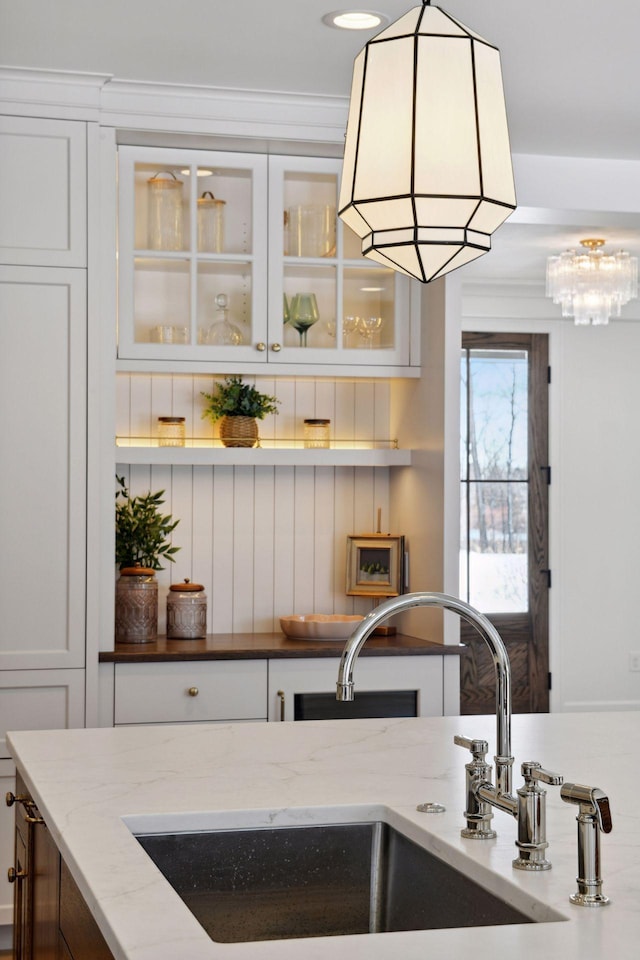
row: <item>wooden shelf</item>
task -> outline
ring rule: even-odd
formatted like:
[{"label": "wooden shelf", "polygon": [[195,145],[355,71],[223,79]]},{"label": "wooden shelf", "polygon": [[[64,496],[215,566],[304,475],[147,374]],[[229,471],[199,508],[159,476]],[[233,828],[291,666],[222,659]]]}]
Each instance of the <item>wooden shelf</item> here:
[{"label": "wooden shelf", "polygon": [[406,466],[411,464],[412,451],[404,449],[360,449],[342,448],[318,449],[257,447],[253,448],[195,447],[166,447],[150,446],[140,447],[115,445],[115,463],[134,465],[214,465],[275,466],[348,466],[371,467]]}]

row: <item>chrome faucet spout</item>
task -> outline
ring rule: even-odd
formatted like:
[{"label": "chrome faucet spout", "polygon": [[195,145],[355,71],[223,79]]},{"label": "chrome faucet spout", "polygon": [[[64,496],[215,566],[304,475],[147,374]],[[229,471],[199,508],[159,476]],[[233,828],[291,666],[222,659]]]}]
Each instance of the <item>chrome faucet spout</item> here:
[{"label": "chrome faucet spout", "polygon": [[378,625],[396,613],[418,606],[437,607],[454,612],[474,627],[484,640],[490,650],[494,664],[496,680],[496,789],[498,794],[511,794],[513,758],[511,754],[511,675],[509,658],[504,643],[493,625],[485,616],[460,599],[445,594],[428,592],[416,592],[389,599],[368,614],[356,628],[347,641],[340,661],[337,685],[337,700],[348,701],[353,700],[353,671],[355,662],[366,640]]}]

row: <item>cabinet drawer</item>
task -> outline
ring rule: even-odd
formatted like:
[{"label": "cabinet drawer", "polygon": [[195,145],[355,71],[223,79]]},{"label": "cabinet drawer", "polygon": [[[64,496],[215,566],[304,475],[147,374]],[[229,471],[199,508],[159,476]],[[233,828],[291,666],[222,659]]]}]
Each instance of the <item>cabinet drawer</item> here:
[{"label": "cabinet drawer", "polygon": [[116,664],[115,673],[114,724],[217,721],[221,720],[266,719],[267,675],[266,660],[235,660],[231,661],[199,661],[172,663]]}]

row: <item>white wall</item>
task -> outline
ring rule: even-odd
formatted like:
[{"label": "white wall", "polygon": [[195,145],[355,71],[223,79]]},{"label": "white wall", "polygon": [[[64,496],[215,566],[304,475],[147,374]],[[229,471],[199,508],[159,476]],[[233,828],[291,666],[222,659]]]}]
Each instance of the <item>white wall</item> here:
[{"label": "white wall", "polygon": [[550,491],[550,566],[553,572],[550,599],[550,664],[553,676],[551,706],[554,711],[640,709],[640,673],[629,672],[629,651],[640,651],[636,598],[640,573],[640,511],[638,507],[638,482],[640,475],[640,444],[637,438],[637,413],[640,409],[640,378],[637,371],[640,354],[640,321],[612,321],[607,327],[576,327],[571,320],[560,320],[559,309],[545,300],[543,291],[530,290],[525,300],[508,288],[483,290],[476,286],[463,295],[463,329],[468,330],[517,330],[549,333],[552,374],[550,389],[550,458],[553,476]]}]

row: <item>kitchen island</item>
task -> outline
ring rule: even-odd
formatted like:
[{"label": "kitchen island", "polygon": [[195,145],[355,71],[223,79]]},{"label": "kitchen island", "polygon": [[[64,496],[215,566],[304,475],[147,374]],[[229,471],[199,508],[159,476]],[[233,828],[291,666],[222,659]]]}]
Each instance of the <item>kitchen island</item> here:
[{"label": "kitchen island", "polygon": [[[569,903],[577,874],[576,808],[561,801],[559,787],[547,787],[547,833],[552,870],[533,874],[513,870],[517,823],[507,814],[496,812],[493,823],[499,835],[496,840],[474,841],[460,838],[465,803],[464,768],[470,754],[453,744],[454,733],[487,740],[495,749],[495,717],[331,721],[273,724],[205,724],[9,733],[9,742],[16,764],[116,960],[226,960],[237,957],[259,960],[355,960],[422,960],[426,957],[462,957],[472,952],[475,960],[504,956],[626,960],[636,957],[640,938],[640,838],[637,745],[640,740],[640,713],[517,716],[513,718],[514,789],[521,785],[520,763],[533,760],[573,781],[601,788],[610,798],[614,832],[602,837],[603,889],[612,902],[603,908],[581,908]],[[136,841],[133,833],[358,821],[384,819],[534,919],[555,917],[554,921],[500,926],[229,944],[212,942]],[[432,802],[444,805],[445,813],[422,813],[416,805]]]}]

